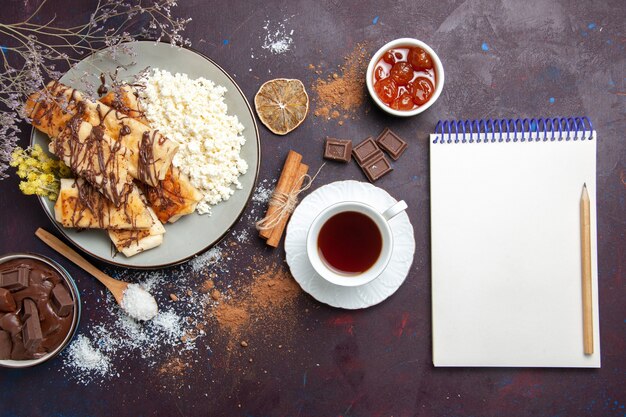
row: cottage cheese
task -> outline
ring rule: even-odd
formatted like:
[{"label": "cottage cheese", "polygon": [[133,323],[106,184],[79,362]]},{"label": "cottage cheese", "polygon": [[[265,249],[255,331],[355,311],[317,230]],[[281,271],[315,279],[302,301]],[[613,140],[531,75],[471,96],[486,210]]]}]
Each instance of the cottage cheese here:
[{"label": "cottage cheese", "polygon": [[228,89],[204,78],[191,79],[185,74],[178,73],[174,75],[164,70],[155,69],[144,78],[142,82],[146,86],[139,94],[146,116],[153,128],[157,129],[166,136],[180,144],[179,149],[173,160],[173,164],[189,177],[192,184],[203,194],[203,198],[196,207],[200,214],[210,213],[210,207],[222,201],[227,201],[236,190],[242,188],[238,178],[247,171],[248,165],[240,156],[240,151],[246,140],[242,134],[244,128],[236,116],[227,114],[228,108],[224,101],[224,95]]}]

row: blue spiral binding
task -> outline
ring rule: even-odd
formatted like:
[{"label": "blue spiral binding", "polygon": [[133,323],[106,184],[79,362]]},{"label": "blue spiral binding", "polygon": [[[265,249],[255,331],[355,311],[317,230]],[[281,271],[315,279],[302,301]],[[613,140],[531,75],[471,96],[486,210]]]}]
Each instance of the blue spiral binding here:
[{"label": "blue spiral binding", "polygon": [[[534,142],[591,140],[593,136],[593,125],[588,117],[555,117],[553,118],[496,119],[460,120],[440,120],[436,125],[433,143],[466,143],[523,142]],[[479,135],[474,140],[474,134]]]}]

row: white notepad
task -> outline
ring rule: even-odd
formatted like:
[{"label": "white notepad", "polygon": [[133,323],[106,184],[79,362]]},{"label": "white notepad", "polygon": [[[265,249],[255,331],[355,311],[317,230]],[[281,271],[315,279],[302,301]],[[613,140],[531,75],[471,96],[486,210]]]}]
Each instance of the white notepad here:
[{"label": "white notepad", "polygon": [[[435,366],[560,367],[600,367],[596,232],[596,136],[586,118],[529,121],[445,122],[431,138],[430,152],[431,190],[433,362]],[[583,332],[580,199],[585,182],[591,201],[592,269],[594,353],[586,356],[583,351]]]}]

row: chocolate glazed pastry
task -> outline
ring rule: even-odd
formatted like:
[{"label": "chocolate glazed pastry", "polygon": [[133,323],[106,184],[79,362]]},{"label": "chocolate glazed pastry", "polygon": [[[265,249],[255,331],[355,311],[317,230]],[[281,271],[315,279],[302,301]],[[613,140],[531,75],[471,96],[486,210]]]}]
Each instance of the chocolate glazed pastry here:
[{"label": "chocolate glazed pastry", "polygon": [[69,166],[75,175],[83,177],[99,191],[103,194],[117,207],[123,204],[127,195],[132,191],[132,179],[127,172],[127,164],[128,150],[122,146],[121,141],[114,141],[105,134],[103,128],[84,122],[79,118],[72,118],[68,123],[66,129],[56,138],[51,141],[49,149]]},{"label": "chocolate glazed pastry", "polygon": [[153,186],[158,185],[159,180],[164,179],[167,172],[170,167],[172,159],[178,148],[178,144],[161,135],[144,124],[125,115],[102,103],[94,102],[85,97],[78,91],[55,81],[48,83],[45,89],[30,96],[25,106],[25,111],[31,118],[34,127],[55,139],[67,126],[70,119],[77,117],[93,126],[101,127],[106,135],[114,141],[121,141],[123,146],[129,151],[128,172],[132,177]]},{"label": "chocolate glazed pastry", "polygon": [[127,196],[125,204],[117,208],[101,194],[96,191],[91,185],[81,178],[74,179],[61,179],[59,196],[54,207],[55,219],[65,227],[79,228],[134,229],[148,229],[153,225],[154,221],[137,187],[133,186],[131,193]]},{"label": "chocolate glazed pastry", "polygon": [[[197,203],[201,200],[202,196],[191,184],[188,178],[171,165],[164,178],[155,186],[151,186],[144,184],[140,185],[147,199],[150,206],[154,211],[161,222],[174,222],[184,215],[194,213]],[[138,89],[144,87],[138,84],[131,85],[123,84],[115,86],[113,90],[99,101],[113,108],[119,112],[143,123],[149,125],[138,97]],[[128,126],[124,125],[120,132],[120,137],[130,133]],[[140,152],[142,147],[150,143],[144,134],[140,148]],[[141,157],[137,160],[141,161]]]},{"label": "chocolate glazed pastry", "polygon": [[39,358],[61,345],[72,327],[73,313],[75,302],[62,276],[46,264],[34,259],[22,258],[10,260],[0,265],[0,359],[22,360]]},{"label": "chocolate glazed pastry", "polygon": [[114,82],[110,92],[106,95],[100,98],[98,101],[116,110],[121,113],[149,126],[149,122],[145,116],[145,113],[139,100],[139,90],[146,88],[141,84],[132,84],[132,85]]}]

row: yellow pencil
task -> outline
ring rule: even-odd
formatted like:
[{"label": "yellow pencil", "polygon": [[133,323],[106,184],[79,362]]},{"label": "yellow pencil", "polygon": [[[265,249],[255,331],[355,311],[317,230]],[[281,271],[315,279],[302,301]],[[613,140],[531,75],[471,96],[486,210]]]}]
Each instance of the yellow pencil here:
[{"label": "yellow pencil", "polygon": [[584,354],[589,355],[593,354],[594,349],[593,342],[593,327],[592,304],[591,253],[590,209],[590,201],[586,185],[584,184],[580,203],[581,207],[581,225],[582,259],[582,288],[583,310],[583,334]]}]

